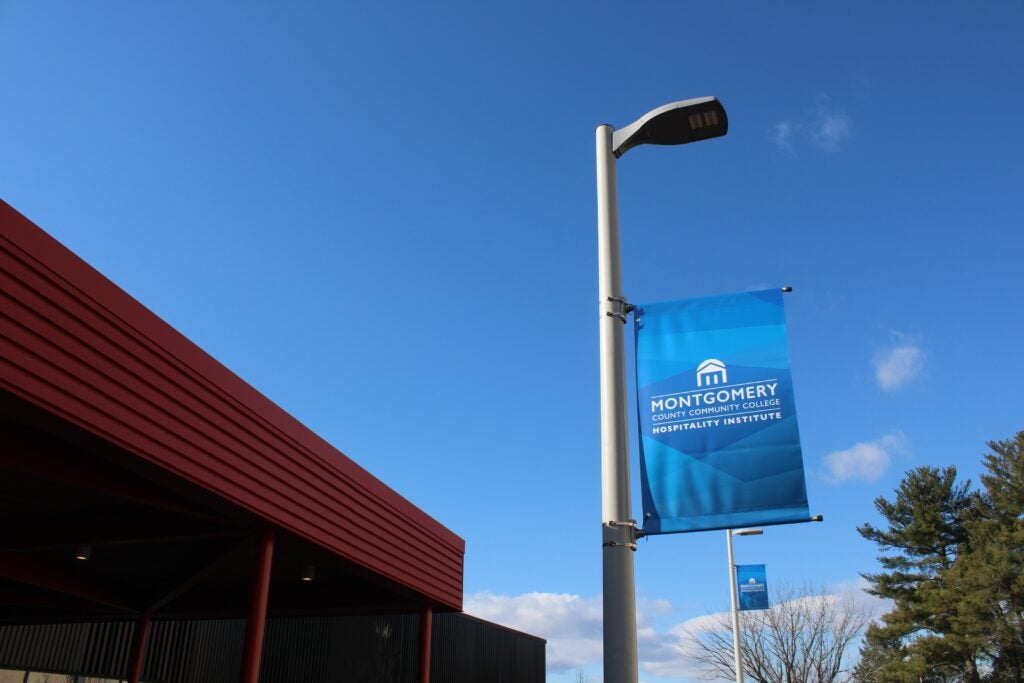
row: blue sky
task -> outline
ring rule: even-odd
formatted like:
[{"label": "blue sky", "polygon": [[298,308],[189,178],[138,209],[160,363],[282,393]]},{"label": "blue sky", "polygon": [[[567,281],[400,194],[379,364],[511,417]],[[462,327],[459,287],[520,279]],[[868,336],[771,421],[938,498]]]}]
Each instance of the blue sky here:
[{"label": "blue sky", "polygon": [[[767,564],[769,580],[811,580],[835,588],[874,568],[875,551],[854,529],[875,517],[871,500],[890,493],[908,467],[953,464],[975,479],[985,442],[1024,430],[1020,315],[1024,149],[1024,6],[1020,2],[786,3],[515,3],[25,2],[0,0],[0,195],[258,389],[467,540],[466,609],[547,637],[551,681],[565,680],[576,666],[599,676],[600,526],[594,127],[605,122],[620,127],[664,102],[715,94],[730,113],[728,137],[679,148],[639,147],[618,162],[625,292],[638,303],[786,285],[793,368],[811,507],[826,523],[770,528],[762,537],[737,539],[737,562]],[[646,540],[635,557],[642,624],[643,680],[688,681],[686,666],[672,650],[675,625],[728,606],[724,534],[710,532]]]}]

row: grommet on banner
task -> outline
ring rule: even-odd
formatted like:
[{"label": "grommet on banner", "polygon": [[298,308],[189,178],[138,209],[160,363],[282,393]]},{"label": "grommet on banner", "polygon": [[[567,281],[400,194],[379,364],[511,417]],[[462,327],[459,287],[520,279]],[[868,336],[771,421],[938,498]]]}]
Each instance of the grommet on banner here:
[{"label": "grommet on banner", "polygon": [[784,293],[789,293],[793,291],[793,288],[790,286],[785,286],[780,289]]}]

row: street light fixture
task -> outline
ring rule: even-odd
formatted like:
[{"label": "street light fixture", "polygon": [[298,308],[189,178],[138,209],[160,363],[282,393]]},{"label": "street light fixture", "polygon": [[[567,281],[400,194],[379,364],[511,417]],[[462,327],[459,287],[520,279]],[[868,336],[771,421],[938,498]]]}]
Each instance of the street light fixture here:
[{"label": "street light fixture", "polygon": [[642,144],[675,145],[688,143],[725,135],[728,129],[727,115],[721,103],[714,96],[670,103],[649,112],[633,123],[613,133],[613,149],[616,159],[632,148]]},{"label": "street light fixture", "polygon": [[732,536],[751,536],[763,534],[763,529],[755,528],[752,529],[727,530],[727,539],[731,600],[731,611],[734,649],[734,663],[737,683],[743,683],[744,679],[742,664],[742,655],[740,639],[737,578],[734,560]]},{"label": "street light fixture", "polygon": [[634,683],[638,680],[634,573],[632,553],[636,548],[637,531],[630,500],[626,390],[623,324],[630,309],[622,292],[615,161],[631,148],[642,144],[679,145],[725,135],[729,126],[725,110],[716,98],[706,97],[671,103],[655,109],[618,131],[608,124],[598,126],[596,132],[596,165],[598,206],[601,421],[602,445],[602,534],[604,655],[604,680],[608,683]]}]

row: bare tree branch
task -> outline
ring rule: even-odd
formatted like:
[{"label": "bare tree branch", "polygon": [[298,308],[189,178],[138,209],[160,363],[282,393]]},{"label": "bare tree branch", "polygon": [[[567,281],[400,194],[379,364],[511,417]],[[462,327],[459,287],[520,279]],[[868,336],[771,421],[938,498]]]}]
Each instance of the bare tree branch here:
[{"label": "bare tree branch", "polygon": [[[861,635],[872,618],[869,610],[852,595],[834,595],[808,585],[795,588],[791,585],[781,584],[773,590],[775,604],[767,610],[741,612],[740,627],[744,672],[747,679],[761,683],[843,683],[849,680],[852,666],[848,659],[857,655],[851,646]],[[701,677],[707,680],[735,679],[732,630],[729,614],[723,613],[702,621],[702,625],[686,634],[692,657],[701,670]]]}]

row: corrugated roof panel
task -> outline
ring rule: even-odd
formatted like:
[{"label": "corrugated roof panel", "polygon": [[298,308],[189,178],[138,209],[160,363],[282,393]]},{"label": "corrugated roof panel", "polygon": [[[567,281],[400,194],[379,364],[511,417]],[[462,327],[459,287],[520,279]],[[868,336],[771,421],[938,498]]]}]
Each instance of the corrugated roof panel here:
[{"label": "corrugated roof panel", "polygon": [[235,503],[268,520],[450,608],[461,609],[464,542],[298,422],[5,203],[0,200],[0,313],[4,318],[0,347],[0,387],[52,412],[185,479]]}]

